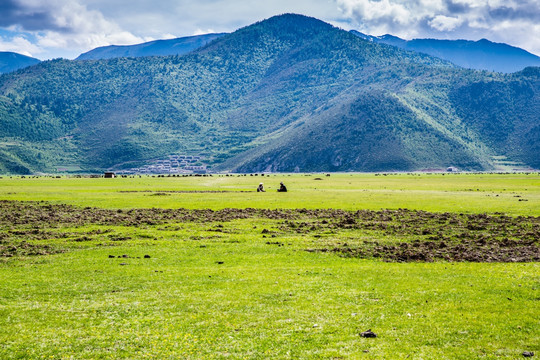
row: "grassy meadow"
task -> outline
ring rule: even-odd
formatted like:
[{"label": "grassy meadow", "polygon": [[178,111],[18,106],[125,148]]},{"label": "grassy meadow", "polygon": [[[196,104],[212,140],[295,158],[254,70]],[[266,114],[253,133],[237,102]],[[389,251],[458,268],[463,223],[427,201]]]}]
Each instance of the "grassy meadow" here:
[{"label": "grassy meadow", "polygon": [[[267,176],[145,177],[106,179],[0,177],[0,359],[456,359],[519,359],[528,351],[540,357],[540,265],[538,261],[471,262],[430,258],[426,261],[394,261],[383,256],[406,245],[444,243],[446,248],[459,249],[483,241],[474,251],[484,251],[492,241],[499,254],[511,251],[501,243],[522,244],[534,255],[539,253],[540,179],[539,174],[407,174],[391,175],[359,174],[288,174]],[[288,193],[275,192],[281,180],[290,188]],[[371,328],[377,338],[364,338],[359,334]],[[260,181],[266,185],[267,193],[254,192]]]},{"label": "grassy meadow", "polygon": [[[54,178],[0,178],[0,199],[29,201],[42,200],[47,202],[106,208],[141,208],[145,207],[202,209],[245,208],[336,208],[349,210],[366,209],[393,209],[402,208],[441,212],[464,212],[468,213],[503,212],[512,215],[529,215],[540,216],[540,174],[525,174],[379,174],[333,174],[328,177],[323,174],[269,175],[263,176],[163,177],[145,177],[102,179]],[[285,194],[275,192],[282,180],[291,191]],[[266,193],[253,192],[261,181],[265,184]]]}]

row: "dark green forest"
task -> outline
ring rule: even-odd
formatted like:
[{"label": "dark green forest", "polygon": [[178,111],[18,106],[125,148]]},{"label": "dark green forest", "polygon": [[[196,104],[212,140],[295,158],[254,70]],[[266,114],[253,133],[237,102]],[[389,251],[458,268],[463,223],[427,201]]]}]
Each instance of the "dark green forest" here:
[{"label": "dark green forest", "polygon": [[455,166],[464,170],[493,170],[493,156],[503,156],[531,167],[539,168],[540,118],[540,68],[528,68],[519,73],[503,74],[462,69],[442,60],[382,44],[372,43],[313,18],[290,14],[271,18],[228,34],[193,52],[180,56],[162,56],[79,61],[53,60],[0,76],[0,173],[19,173],[54,172],[59,166],[74,165],[84,172],[126,168],[174,153],[200,154],[217,170],[246,171],[404,171]]}]

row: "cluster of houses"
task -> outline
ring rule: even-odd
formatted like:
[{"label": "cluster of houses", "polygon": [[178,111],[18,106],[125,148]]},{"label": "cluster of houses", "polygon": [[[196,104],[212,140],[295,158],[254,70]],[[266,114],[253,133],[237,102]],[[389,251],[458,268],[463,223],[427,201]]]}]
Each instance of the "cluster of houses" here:
[{"label": "cluster of houses", "polygon": [[151,164],[142,166],[137,168],[132,168],[116,172],[120,175],[139,174],[190,174],[194,173],[199,174],[205,174],[208,166],[201,164],[202,156],[178,155],[170,155],[165,159],[159,159],[152,162]]}]

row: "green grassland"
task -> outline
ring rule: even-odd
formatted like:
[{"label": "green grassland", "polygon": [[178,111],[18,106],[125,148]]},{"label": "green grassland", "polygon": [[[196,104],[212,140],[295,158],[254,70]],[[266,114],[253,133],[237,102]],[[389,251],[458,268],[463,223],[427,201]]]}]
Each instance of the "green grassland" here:
[{"label": "green grassland", "polygon": [[[490,263],[445,260],[397,262],[382,258],[353,256],[329,250],[375,242],[385,245],[427,239],[434,234],[415,233],[413,228],[402,234],[371,227],[370,216],[389,218],[385,226],[398,228],[399,224],[416,215],[423,230],[436,226],[431,214],[456,214],[440,225],[447,243],[466,230],[468,225],[485,238],[517,238],[522,231],[538,250],[538,217],[540,213],[540,176],[536,174],[380,174],[288,174],[267,176],[145,177],[106,179],[0,177],[0,359],[347,359],[518,359],[525,350],[540,353],[540,266],[537,261]],[[366,209],[362,222],[357,218],[352,227],[345,220],[351,213]],[[359,334],[370,328],[379,336],[366,339]],[[280,180],[288,186],[289,193],[276,193]],[[265,183],[267,193],[254,192],[259,182]],[[409,212],[397,209],[424,210]]]},{"label": "green grassland", "polygon": [[[40,200],[56,203],[65,203],[80,206],[92,206],[104,208],[188,208],[192,209],[255,208],[335,208],[351,210],[362,209],[393,209],[402,208],[441,212],[464,212],[468,213],[503,212],[512,215],[540,215],[540,177],[539,173],[521,174],[342,174],[320,174],[271,175],[259,176],[216,175],[209,177],[142,177],[109,179],[47,178],[34,178],[6,177],[0,178],[0,199],[13,200]],[[275,192],[282,180],[291,191],[285,194]],[[266,185],[267,193],[253,192],[261,181]]]}]

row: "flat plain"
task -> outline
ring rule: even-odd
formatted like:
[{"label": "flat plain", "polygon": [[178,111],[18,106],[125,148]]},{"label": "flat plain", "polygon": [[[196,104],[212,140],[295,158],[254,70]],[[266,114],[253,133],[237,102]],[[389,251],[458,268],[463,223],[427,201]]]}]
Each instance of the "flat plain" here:
[{"label": "flat plain", "polygon": [[[133,177],[117,179],[0,177],[0,359],[207,359],[211,358],[252,359],[402,359],[517,359],[527,352],[540,353],[540,174],[521,174],[274,174],[265,176]],[[361,333],[371,328],[377,338],[362,338]],[[282,180],[290,190],[286,193],[275,192]],[[261,181],[268,192],[254,192]]]}]

